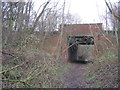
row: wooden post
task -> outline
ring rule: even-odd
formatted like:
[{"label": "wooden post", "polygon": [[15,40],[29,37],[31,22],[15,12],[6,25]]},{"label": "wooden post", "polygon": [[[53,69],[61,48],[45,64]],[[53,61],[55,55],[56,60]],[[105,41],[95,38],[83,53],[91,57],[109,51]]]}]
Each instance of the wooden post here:
[{"label": "wooden post", "polygon": [[[118,72],[120,69],[120,20],[119,18],[118,21],[118,61],[119,65]],[[118,17],[120,18],[120,0],[118,3]],[[118,78],[120,82],[120,72],[119,71],[118,76],[119,78]],[[120,83],[119,83],[118,87],[119,86],[118,88],[120,88]]]},{"label": "wooden post", "polygon": [[64,56],[62,54],[63,48],[62,44],[63,46],[63,34],[64,22],[64,16],[65,4],[65,0],[64,1],[63,10],[62,17],[62,21],[61,30],[60,43],[60,57]]},{"label": "wooden post", "polygon": [[[2,7],[1,9],[2,5],[2,2],[0,0],[0,7],[1,5],[0,10],[0,50],[2,50]],[[1,56],[0,59],[1,61]]]}]

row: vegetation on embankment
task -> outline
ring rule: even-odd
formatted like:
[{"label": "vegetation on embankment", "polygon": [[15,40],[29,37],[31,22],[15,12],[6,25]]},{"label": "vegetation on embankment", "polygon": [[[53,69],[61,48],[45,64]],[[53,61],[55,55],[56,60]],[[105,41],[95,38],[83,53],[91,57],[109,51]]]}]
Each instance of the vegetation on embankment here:
[{"label": "vegetation on embankment", "polygon": [[[41,40],[37,39],[35,35],[31,34],[32,35],[28,35],[26,38],[25,37],[23,42],[22,40],[18,47],[17,45],[16,47],[15,47],[11,45],[5,45],[3,44],[3,64],[2,69],[0,72],[1,73],[3,74],[2,80],[3,82],[3,87],[8,88],[21,88],[25,87],[44,88],[50,88],[61,87],[61,77],[63,77],[65,73],[71,65],[72,64],[66,63],[64,63],[64,62],[56,58],[54,53],[54,56],[50,53],[47,52],[42,49],[41,48]],[[47,43],[45,42],[44,42],[45,44]]]},{"label": "vegetation on embankment", "polygon": [[83,74],[87,79],[87,83],[91,85],[91,87],[96,88],[100,87],[103,88],[117,88],[118,86],[119,81],[118,80],[118,54],[117,43],[116,45],[115,40],[111,41],[113,42],[113,45],[107,45],[109,44],[101,46],[100,51],[99,50],[100,54],[102,51],[102,55],[98,56],[92,65],[90,62],[90,65],[89,63],[87,67],[88,72]]}]

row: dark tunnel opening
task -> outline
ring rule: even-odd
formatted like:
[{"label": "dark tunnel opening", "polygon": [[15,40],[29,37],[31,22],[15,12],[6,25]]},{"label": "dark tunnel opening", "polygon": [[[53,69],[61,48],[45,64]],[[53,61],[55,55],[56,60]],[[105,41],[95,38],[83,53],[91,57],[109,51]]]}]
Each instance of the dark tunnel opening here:
[{"label": "dark tunnel opening", "polygon": [[85,62],[87,55],[79,55],[78,50],[79,46],[78,48],[78,44],[80,47],[80,45],[84,46],[89,45],[94,45],[94,40],[93,36],[69,36],[68,39],[68,48],[69,46],[68,53],[68,60],[72,62],[78,62],[85,63]]}]

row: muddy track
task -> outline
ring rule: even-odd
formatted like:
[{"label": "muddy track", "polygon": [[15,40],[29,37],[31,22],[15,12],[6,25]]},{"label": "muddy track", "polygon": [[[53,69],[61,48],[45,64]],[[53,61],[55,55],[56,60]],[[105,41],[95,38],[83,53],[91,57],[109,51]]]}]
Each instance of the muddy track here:
[{"label": "muddy track", "polygon": [[72,68],[65,74],[63,81],[63,88],[89,88],[89,84],[88,86],[87,82],[86,78],[83,74],[87,71],[86,66],[85,64],[75,63],[74,63]]}]

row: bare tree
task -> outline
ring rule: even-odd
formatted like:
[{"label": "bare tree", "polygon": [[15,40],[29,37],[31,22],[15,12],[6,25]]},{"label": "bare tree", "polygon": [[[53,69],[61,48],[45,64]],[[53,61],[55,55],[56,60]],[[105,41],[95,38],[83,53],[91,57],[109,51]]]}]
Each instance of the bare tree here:
[{"label": "bare tree", "polygon": [[[31,20],[30,15],[32,11],[32,7],[33,9],[32,4],[34,3],[30,2],[3,2],[2,5],[2,12],[3,16],[2,14],[3,29],[3,43],[7,43],[12,40],[13,40],[12,37],[12,33],[16,33],[19,40],[21,37],[21,32],[23,32],[27,30],[29,26],[30,20],[30,18]],[[20,33],[17,33],[18,32]]]},{"label": "bare tree", "polygon": [[40,18],[44,12],[46,8],[50,1],[51,0],[47,1],[47,2],[43,8],[41,12],[36,19],[33,26],[33,31],[35,29],[38,22]]},{"label": "bare tree", "polygon": [[[111,2],[109,2],[109,3],[105,0],[106,5],[108,8],[111,14],[116,18],[118,18],[116,19],[120,21],[120,17],[118,13],[115,11],[119,11],[118,10],[114,10],[114,9]],[[115,7],[118,7],[119,9],[119,6],[119,5]],[[117,3],[119,4],[119,2]]]},{"label": "bare tree", "polygon": [[81,18],[77,15],[73,15],[69,13],[65,15],[65,24],[80,24],[82,22]]},{"label": "bare tree", "polygon": [[[109,3],[105,0],[106,5],[107,6],[111,14],[112,19],[111,20],[113,23],[114,24],[115,34],[116,35],[116,39],[117,39],[117,44],[120,42],[118,40],[119,37],[118,37],[117,28],[118,28],[118,23],[120,21],[120,17],[118,11],[119,11],[119,5],[118,6],[114,6],[114,9],[112,3],[110,2]],[[119,29],[118,29],[118,32],[119,32]],[[119,3],[118,4],[119,4]]]}]

